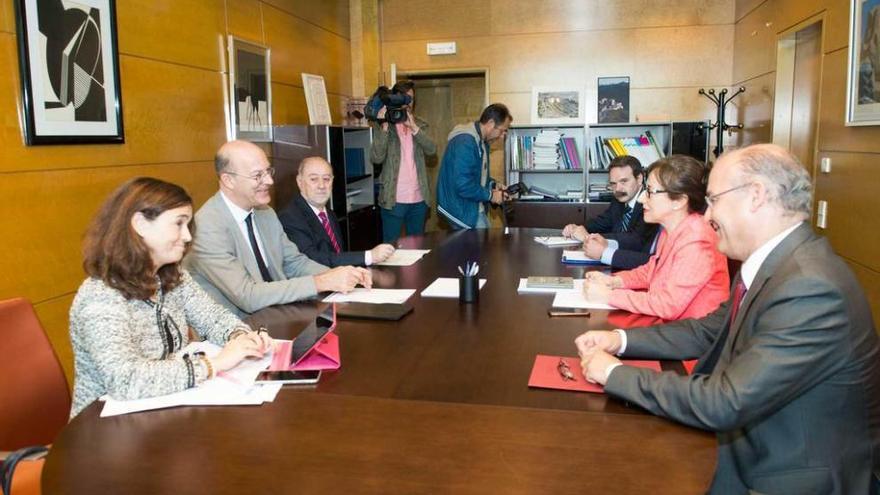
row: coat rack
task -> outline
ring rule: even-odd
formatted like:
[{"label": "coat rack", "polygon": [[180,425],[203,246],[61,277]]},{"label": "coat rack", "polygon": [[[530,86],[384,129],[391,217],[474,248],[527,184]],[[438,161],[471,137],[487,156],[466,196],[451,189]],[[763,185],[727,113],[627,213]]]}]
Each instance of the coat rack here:
[{"label": "coat rack", "polygon": [[743,128],[743,124],[728,125],[725,121],[725,113],[727,104],[736,97],[745,91],[745,87],[741,87],[728,98],[728,88],[721,89],[717,94],[714,89],[705,90],[701,88],[698,93],[708,98],[716,105],[717,111],[717,115],[716,122],[710,125],[710,129],[717,129],[716,134],[716,147],[712,150],[716,158],[723,153],[723,132],[729,130],[735,131]]}]

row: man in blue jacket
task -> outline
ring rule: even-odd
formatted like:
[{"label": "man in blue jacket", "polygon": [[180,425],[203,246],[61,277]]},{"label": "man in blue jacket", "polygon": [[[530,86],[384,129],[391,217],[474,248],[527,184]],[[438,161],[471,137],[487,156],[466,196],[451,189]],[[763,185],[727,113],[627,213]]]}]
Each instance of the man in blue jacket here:
[{"label": "man in blue jacket", "polygon": [[487,106],[482,113],[479,121],[457,126],[449,133],[447,146],[441,164],[437,187],[437,212],[444,217],[454,229],[489,228],[486,202],[497,204],[502,203],[504,186],[497,184],[489,175],[489,144],[496,139],[503,139],[513,118],[506,106],[498,103]]}]

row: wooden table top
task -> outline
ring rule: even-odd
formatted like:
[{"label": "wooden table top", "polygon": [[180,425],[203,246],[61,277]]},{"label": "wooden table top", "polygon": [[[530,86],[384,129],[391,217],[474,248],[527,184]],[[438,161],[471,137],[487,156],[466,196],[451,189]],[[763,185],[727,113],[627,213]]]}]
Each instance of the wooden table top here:
[{"label": "wooden table top", "polygon": [[[339,371],[325,372],[316,387],[284,387],[274,402],[257,407],[185,407],[99,419],[100,404],[92,404],[65,428],[51,450],[43,474],[44,493],[312,493],[333,489],[353,493],[560,493],[559,489],[591,493],[703,493],[711,480],[715,459],[715,436],[651,416],[640,409],[603,395],[528,388],[527,382],[536,354],[576,356],[573,339],[585,330],[646,325],[655,320],[623,312],[593,311],[591,318],[550,318],[547,314],[553,295],[517,295],[518,279],[532,275],[583,275],[584,268],[560,264],[561,250],[543,247],[531,239],[543,231],[511,228],[509,236],[498,230],[439,233],[401,240],[402,247],[433,249],[413,267],[373,267],[375,286],[418,289],[410,301],[415,310],[398,322],[340,319],[337,327],[342,365]],[[457,266],[473,259],[481,262],[480,276],[488,279],[477,304],[460,304],[457,299],[422,298],[418,293],[438,277],[457,277]],[[267,308],[248,318],[253,325],[266,325],[275,338],[292,338],[327,305],[314,301]],[[664,369],[681,372],[680,362],[663,363]]]}]

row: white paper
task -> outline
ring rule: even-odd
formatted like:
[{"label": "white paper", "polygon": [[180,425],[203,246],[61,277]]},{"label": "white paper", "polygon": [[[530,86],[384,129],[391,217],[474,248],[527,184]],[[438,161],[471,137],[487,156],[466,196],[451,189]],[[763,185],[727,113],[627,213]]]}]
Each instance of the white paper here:
[{"label": "white paper", "polygon": [[376,304],[388,303],[397,304],[402,304],[415,293],[415,289],[375,289],[357,288],[347,294],[336,292],[326,297],[323,301],[327,303],[342,302],[358,302]]},{"label": "white paper", "polygon": [[584,251],[580,250],[564,250],[562,256],[562,262],[568,261],[577,263],[578,262],[585,264],[601,264],[600,260],[588,257]]},{"label": "white paper", "polygon": [[374,265],[389,266],[408,266],[412,265],[421,259],[426,254],[431,250],[413,249],[398,249],[387,259],[381,263],[377,263]]},{"label": "white paper", "polygon": [[[459,298],[459,278],[438,278],[420,293],[422,297]],[[479,286],[481,290],[486,283],[487,279],[479,279]]]},{"label": "white paper", "polygon": [[574,280],[575,288],[571,290],[557,290],[551,307],[575,308],[598,309],[605,309],[610,310],[617,309],[607,304],[590,301],[585,298],[583,291],[584,279]]},{"label": "white paper", "polygon": [[[100,416],[105,417],[143,411],[187,405],[257,405],[274,400],[278,390],[267,389],[267,385],[255,385],[254,382],[258,373],[270,365],[272,357],[271,351],[258,360],[246,359],[234,368],[220,373],[215,377],[194,388],[161,396],[130,400],[117,400],[107,396],[102,397],[105,403]],[[178,354],[202,351],[210,358],[217,355],[222,348],[208,341],[191,343],[181,350]]]},{"label": "white paper", "polygon": [[575,246],[583,244],[578,240],[565,237],[561,236],[535,236],[534,240],[539,243],[546,246],[551,247]]}]

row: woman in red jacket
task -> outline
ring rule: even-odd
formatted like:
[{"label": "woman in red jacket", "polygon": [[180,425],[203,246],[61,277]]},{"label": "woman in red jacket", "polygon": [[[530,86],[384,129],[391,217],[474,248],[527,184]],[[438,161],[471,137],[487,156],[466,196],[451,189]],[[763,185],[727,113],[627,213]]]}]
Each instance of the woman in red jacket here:
[{"label": "woman in red jacket", "polygon": [[688,156],[673,155],[656,162],[649,167],[645,192],[638,200],[643,204],[645,222],[661,224],[662,228],[655,253],[645,265],[632,270],[619,272],[612,276],[597,272],[587,273],[584,289],[587,299],[594,302],[605,302],[617,308],[632,312],[655,316],[668,320],[702,317],[716,309],[729,296],[729,278],[726,258],[717,250],[717,235],[701,214],[705,209],[705,178],[709,174],[702,163]]}]

